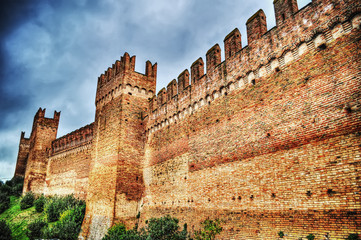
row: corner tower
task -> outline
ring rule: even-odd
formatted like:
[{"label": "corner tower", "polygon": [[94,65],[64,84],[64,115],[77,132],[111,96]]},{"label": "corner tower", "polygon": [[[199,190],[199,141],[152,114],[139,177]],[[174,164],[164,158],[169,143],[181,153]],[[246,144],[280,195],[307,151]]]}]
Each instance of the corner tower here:
[{"label": "corner tower", "polygon": [[145,74],[135,72],[135,56],[131,57],[126,52],[123,57],[98,78],[96,98],[96,110],[94,126],[93,145],[91,168],[89,178],[89,191],[87,197],[87,208],[81,236],[88,239],[99,239],[103,236],[114,221],[121,221],[130,225],[135,223],[139,202],[142,197],[144,186],[142,172],[142,161],[144,154],[145,134],[145,125],[142,119],[149,105],[148,101],[154,94],[156,87],[156,81],[157,65],[147,61]]},{"label": "corner tower", "polygon": [[18,155],[17,160],[16,167],[14,175],[14,177],[24,177],[29,153],[30,144],[30,140],[29,138],[25,138],[25,132],[21,132]]},{"label": "corner tower", "polygon": [[39,108],[34,118],[32,130],[29,142],[30,142],[29,151],[24,180],[24,185],[23,192],[31,191],[39,194],[43,193],[43,190],[45,182],[47,167],[47,150],[51,148],[52,141],[56,139],[60,115],[60,112],[54,112],[53,118],[45,118],[45,109]]}]

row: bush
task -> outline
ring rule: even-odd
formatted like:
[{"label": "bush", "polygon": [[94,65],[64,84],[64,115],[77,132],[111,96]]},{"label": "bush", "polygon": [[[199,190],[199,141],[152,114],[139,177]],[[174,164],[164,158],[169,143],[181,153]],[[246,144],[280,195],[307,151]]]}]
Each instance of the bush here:
[{"label": "bush", "polygon": [[157,219],[156,218],[152,218],[150,219],[147,227],[146,228],[148,236],[147,240],[148,239],[171,240],[177,240],[186,239],[187,235],[186,229],[182,230],[184,231],[179,231],[178,220],[178,219],[170,217],[169,215],[165,216]]},{"label": "bush", "polygon": [[283,238],[285,234],[284,233],[283,231],[280,231],[278,234],[280,238]]},{"label": "bush", "polygon": [[305,237],[309,240],[314,240],[315,236],[313,234],[309,234],[309,235]]},{"label": "bush", "polygon": [[5,221],[6,220],[0,220],[0,240],[11,240],[12,238],[12,234],[11,230]]},{"label": "bush", "polygon": [[20,207],[22,210],[32,207],[34,203],[34,198],[35,200],[34,194],[31,192],[27,192],[25,196],[24,196],[20,202]]},{"label": "bush", "polygon": [[214,220],[210,220],[208,219],[201,223],[203,227],[204,228],[200,230],[195,232],[194,236],[196,240],[212,240],[216,238],[214,237],[222,231],[221,223],[219,219]]},{"label": "bush", "polygon": [[[76,209],[77,207],[84,206],[82,210],[83,211],[85,211],[85,202],[81,200],[79,200],[73,197],[73,195],[67,195],[69,196],[61,197],[54,197],[51,201],[47,209],[47,214],[48,220],[49,222],[53,222],[59,220],[60,214],[67,210],[72,208]],[[79,211],[77,214],[79,215]],[[83,218],[84,214],[83,216],[80,218]]]},{"label": "bush", "polygon": [[7,195],[11,195],[12,191],[12,189],[9,185],[5,184],[3,184],[0,188],[0,193],[2,193]]},{"label": "bush", "polygon": [[43,195],[41,196],[36,200],[35,201],[34,203],[36,211],[40,213],[43,212],[45,203],[46,201],[46,199]]},{"label": "bush", "polygon": [[0,213],[2,213],[9,208],[10,204],[10,198],[7,194],[3,193],[0,193]]},{"label": "bush", "polygon": [[122,235],[123,237],[126,233],[126,227],[122,224],[115,224],[115,225],[108,229],[108,231],[106,235],[101,239],[104,240],[113,240],[122,239]]},{"label": "bush", "polygon": [[41,220],[37,220],[34,222],[29,224],[27,230],[26,234],[29,238],[30,240],[37,239],[41,238],[43,235],[43,231],[42,231],[45,226],[48,224]]},{"label": "bush", "polygon": [[71,195],[64,197],[56,197],[51,200],[47,208],[47,217],[49,222],[53,222],[59,220],[61,220],[54,224],[53,227],[45,229],[44,234],[44,238],[56,238],[60,239],[65,240],[77,239],[80,231],[82,222],[85,214],[85,202],[81,200],[76,199]]},{"label": "bush", "polygon": [[359,235],[354,233],[353,234],[349,234],[349,236],[345,239],[350,240],[359,240]]},{"label": "bush", "polygon": [[63,240],[74,240],[78,239],[80,228],[75,222],[69,221],[71,222],[57,222],[53,227],[49,228],[44,231],[43,237],[49,239],[55,239],[55,238]]}]

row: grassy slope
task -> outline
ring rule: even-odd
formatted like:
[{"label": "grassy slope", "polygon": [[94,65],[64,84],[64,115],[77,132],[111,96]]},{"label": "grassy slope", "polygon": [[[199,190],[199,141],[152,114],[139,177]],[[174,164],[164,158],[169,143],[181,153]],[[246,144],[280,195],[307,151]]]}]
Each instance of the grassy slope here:
[{"label": "grassy slope", "polygon": [[1,214],[0,215],[0,219],[5,219],[6,221],[9,225],[12,231],[12,235],[14,240],[26,240],[28,239],[25,233],[28,223],[30,223],[36,220],[37,219],[44,219],[46,214],[42,213],[37,213],[35,209],[35,207],[33,207],[23,210],[20,209],[20,200],[22,200],[18,197],[11,196],[11,201],[10,208]]}]

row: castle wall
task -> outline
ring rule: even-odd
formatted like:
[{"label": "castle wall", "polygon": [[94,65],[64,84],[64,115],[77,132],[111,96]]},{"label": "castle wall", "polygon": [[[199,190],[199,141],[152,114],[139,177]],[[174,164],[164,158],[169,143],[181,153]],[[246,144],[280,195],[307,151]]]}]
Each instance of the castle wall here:
[{"label": "castle wall", "polygon": [[21,136],[16,174],[20,175],[25,170],[24,192],[29,191],[51,195],[72,194],[86,200],[87,207],[80,238],[100,239],[114,222],[124,222],[129,229],[137,224],[142,227],[147,219],[169,214],[188,224],[192,233],[205,218],[220,218],[224,229],[219,239],[275,239],[280,230],[286,234],[285,239],[295,239],[312,233],[321,239],[326,233],[332,238],[345,238],[350,233],[360,231],[361,220],[360,187],[361,83],[360,37],[361,5],[356,0],[314,0],[299,11],[295,0],[274,0],[277,26],[267,31],[266,17],[261,9],[246,22],[248,46],[242,47],[240,33],[237,28],[224,38],[225,58],[222,62],[220,45],[216,44],[206,53],[205,63],[200,58],[155,96],[157,65],[146,62],[145,74],[135,72],[135,58],[126,53],[99,77],[95,102],[95,122],[56,140],[56,135],[60,113],[55,112],[52,119],[44,117],[46,109],[37,111],[30,139]]},{"label": "castle wall", "polygon": [[52,143],[52,148],[48,158],[48,162],[46,178],[46,183],[44,193],[47,195],[67,195],[72,194],[76,197],[85,200],[88,190],[88,185],[89,171],[91,159],[91,155],[93,135],[93,123],[55,140]]},{"label": "castle wall", "polygon": [[[268,239],[277,238],[279,230],[285,232],[288,239],[304,237],[311,233],[320,238],[327,233],[333,238],[345,238],[350,233],[359,231],[361,211],[359,190],[361,105],[360,92],[361,79],[359,15],[355,15],[347,22],[336,24],[329,30],[334,37],[326,41],[319,38],[309,39],[303,52],[298,48],[299,56],[286,64],[270,65],[271,70],[265,75],[256,74],[244,84],[237,84],[234,90],[221,91],[207,103],[198,108],[190,107],[186,113],[179,112],[172,122],[168,119],[150,130],[146,147],[144,178],[146,188],[141,211],[140,225],[144,227],[145,219],[169,214],[178,218],[192,229],[199,227],[199,223],[208,217],[223,219],[224,229],[219,239]],[[158,119],[163,119],[164,115],[153,115],[158,109],[150,115],[150,127]],[[321,41],[325,46],[317,48]],[[352,32],[348,25],[354,26]]]}]

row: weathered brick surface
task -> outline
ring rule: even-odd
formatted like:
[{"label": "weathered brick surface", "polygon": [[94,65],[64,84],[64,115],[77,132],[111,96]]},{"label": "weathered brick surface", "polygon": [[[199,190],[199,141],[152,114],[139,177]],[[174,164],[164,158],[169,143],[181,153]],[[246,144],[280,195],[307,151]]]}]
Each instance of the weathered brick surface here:
[{"label": "weathered brick surface", "polygon": [[85,200],[88,190],[89,167],[90,167],[92,145],[93,133],[93,124],[90,124],[84,127],[55,140],[52,143],[52,149],[49,156],[47,169],[46,182],[44,193],[47,195],[62,195],[73,194],[74,196]]},{"label": "weathered brick surface", "polygon": [[87,200],[87,208],[80,238],[100,239],[113,222],[124,222],[127,227],[144,226],[147,219],[170,214],[189,226],[193,232],[205,218],[221,218],[224,229],[218,239],[277,239],[279,231],[284,231],[286,239],[297,239],[312,233],[320,240],[327,234],[332,239],[344,239],[350,233],[361,233],[360,181],[361,161],[361,59],[360,41],[361,5],[357,0],[314,0],[299,11],[296,0],[274,0],[277,26],[267,31],[266,15],[260,10],[247,21],[248,46],[242,47],[240,34],[237,28],[224,38],[225,61],[221,61],[221,50],[217,43],[206,54],[206,69],[202,57],[195,61],[189,70],[183,72],[155,95],[157,65],[147,62],[145,74],[134,72],[135,58],[126,54],[98,78],[95,119],[94,123],[55,140],[59,114],[55,114],[53,119],[44,119],[44,111],[40,109],[34,119],[34,126],[29,140],[21,137],[16,174],[20,176],[26,164],[24,191],[51,194],[74,194]]}]

